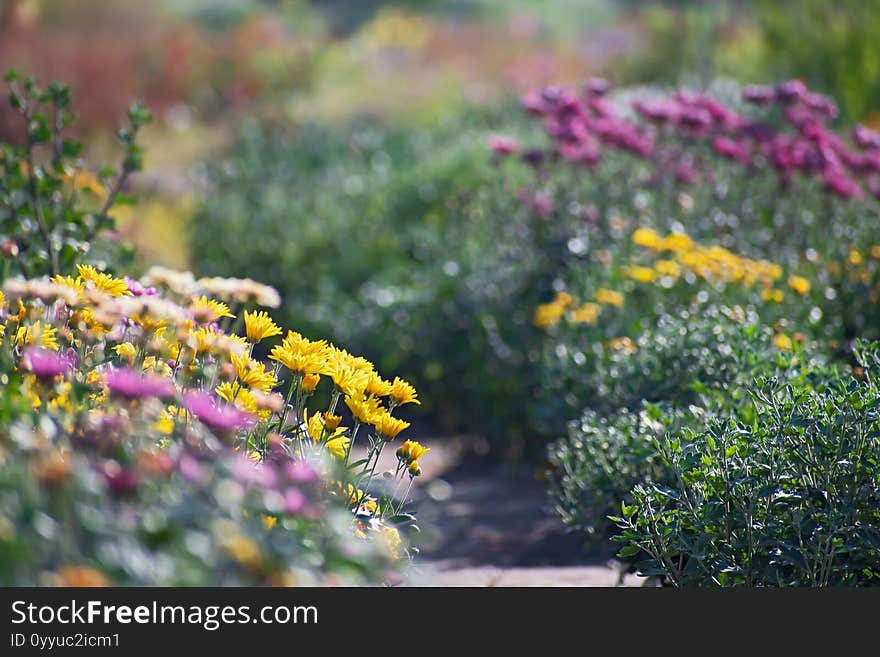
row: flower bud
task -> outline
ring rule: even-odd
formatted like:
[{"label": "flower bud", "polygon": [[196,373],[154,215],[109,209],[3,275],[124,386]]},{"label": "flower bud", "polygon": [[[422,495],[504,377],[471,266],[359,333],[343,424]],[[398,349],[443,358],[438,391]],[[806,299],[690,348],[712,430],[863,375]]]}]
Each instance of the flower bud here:
[{"label": "flower bud", "polygon": [[416,477],[421,475],[421,469],[418,461],[412,461],[409,465],[407,469],[411,477]]}]

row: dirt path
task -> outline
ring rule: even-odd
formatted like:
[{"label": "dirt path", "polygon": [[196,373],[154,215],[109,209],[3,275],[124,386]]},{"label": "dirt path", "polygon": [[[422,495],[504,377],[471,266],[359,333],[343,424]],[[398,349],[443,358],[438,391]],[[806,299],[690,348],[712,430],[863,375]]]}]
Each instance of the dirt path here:
[{"label": "dirt path", "polygon": [[[584,560],[579,535],[567,532],[560,520],[546,512],[547,499],[544,487],[532,473],[480,457],[469,451],[467,439],[446,438],[424,441],[433,450],[423,460],[424,473],[419,482],[413,506],[422,529],[422,552],[411,579],[413,584],[441,586],[616,586],[620,572],[612,562]],[[624,586],[641,585],[641,578],[626,576]],[[393,452],[385,465],[393,467]]]}]

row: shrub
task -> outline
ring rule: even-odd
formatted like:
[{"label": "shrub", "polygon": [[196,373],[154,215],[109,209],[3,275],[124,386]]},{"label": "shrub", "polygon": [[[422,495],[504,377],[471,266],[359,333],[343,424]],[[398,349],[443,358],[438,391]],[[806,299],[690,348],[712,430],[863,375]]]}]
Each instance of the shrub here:
[{"label": "shrub", "polygon": [[665,485],[645,484],[634,487],[632,505],[623,504],[621,515],[614,518],[621,529],[622,556],[644,555],[639,572],[657,576],[672,585],[822,586],[877,584],[880,547],[880,462],[877,457],[880,422],[876,378],[879,362],[877,345],[862,345],[856,353],[861,369],[854,377],[834,371],[817,373],[798,383],[790,384],[763,378],[753,390],[757,414],[752,420],[738,417],[717,419],[693,432],[674,433],[658,441],[658,453],[674,476]]},{"label": "shrub", "polygon": [[[0,436],[0,504],[7,527],[0,540],[4,555],[0,578],[7,583],[37,583],[49,570],[66,582],[65,569],[85,569],[104,582],[153,584],[269,583],[337,576],[349,581],[380,581],[409,548],[402,537],[413,530],[413,517],[402,512],[424,448],[406,440],[398,451],[398,468],[381,478],[375,472],[380,452],[410,424],[391,415],[398,406],[419,401],[414,389],[402,379],[384,380],[369,362],[323,341],[309,341],[291,330],[285,334],[258,305],[277,306],[277,291],[250,280],[214,278],[197,281],[190,274],[154,269],[140,282],[118,278],[81,264],[76,277],[6,281],[0,300],[0,371],[5,379]],[[367,447],[364,458],[354,461],[351,448],[358,437]],[[342,407],[347,407],[353,423],[343,427]],[[268,352],[268,362],[255,355]]]},{"label": "shrub", "polygon": [[114,205],[133,201],[123,193],[130,175],[142,169],[141,151],[136,140],[140,129],[153,119],[142,105],[133,104],[128,113],[129,127],[119,128],[118,137],[126,153],[119,168],[105,167],[94,174],[78,158],[82,144],[66,139],[64,131],[75,121],[70,109],[71,96],[69,88],[53,83],[45,89],[40,89],[32,78],[21,79],[13,70],[5,76],[10,88],[9,103],[21,115],[22,145],[0,144],[0,233],[3,237],[1,281],[8,277],[18,275],[32,276],[70,274],[86,254],[95,261],[104,260],[118,262],[124,258],[124,247],[101,239],[114,227],[112,212]]},{"label": "shrub", "polygon": [[683,429],[702,426],[708,417],[725,417],[734,412],[746,419],[753,408],[747,389],[758,376],[775,376],[782,380],[797,379],[823,361],[815,345],[779,344],[779,335],[761,324],[754,312],[747,314],[740,309],[710,307],[661,318],[656,328],[648,330],[622,347],[603,346],[590,352],[565,353],[555,369],[548,368],[540,407],[549,415],[564,417],[578,406],[586,407],[579,419],[569,423],[565,436],[550,446],[551,478],[550,496],[554,509],[571,527],[584,532],[591,543],[611,536],[613,525],[606,518],[617,511],[621,502],[632,503],[631,490],[637,485],[666,484],[673,480],[672,472],[659,456],[655,442],[668,433],[677,434]]}]

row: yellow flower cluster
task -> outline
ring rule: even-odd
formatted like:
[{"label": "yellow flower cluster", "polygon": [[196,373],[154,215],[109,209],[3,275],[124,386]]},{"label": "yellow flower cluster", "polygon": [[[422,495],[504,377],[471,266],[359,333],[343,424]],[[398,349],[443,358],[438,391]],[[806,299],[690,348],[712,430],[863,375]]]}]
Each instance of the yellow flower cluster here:
[{"label": "yellow flower cluster", "polygon": [[620,292],[605,288],[598,288],[593,301],[580,302],[566,292],[558,292],[552,301],[538,306],[535,311],[533,318],[533,324],[540,329],[546,329],[556,325],[565,317],[574,324],[584,324],[595,325],[605,306],[622,307],[625,299],[624,295]]},{"label": "yellow flower cluster", "polygon": [[782,267],[769,261],[751,259],[734,253],[720,246],[715,245],[706,247],[697,243],[685,233],[674,232],[664,237],[652,228],[642,227],[633,232],[631,239],[637,245],[647,248],[656,254],[669,253],[671,257],[657,260],[652,267],[632,265],[624,269],[624,274],[629,278],[646,284],[664,278],[678,279],[684,271],[690,272],[713,284],[733,283],[750,286],[758,282],[768,288],[781,278],[783,273]]}]

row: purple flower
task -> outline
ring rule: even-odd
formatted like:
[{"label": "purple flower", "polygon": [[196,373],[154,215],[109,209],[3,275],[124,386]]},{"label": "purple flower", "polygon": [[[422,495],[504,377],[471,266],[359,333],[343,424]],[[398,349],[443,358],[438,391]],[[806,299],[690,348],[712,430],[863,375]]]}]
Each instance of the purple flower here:
[{"label": "purple flower", "polygon": [[855,127],[853,131],[853,139],[858,146],[863,149],[880,149],[880,133],[873,131],[865,126],[860,124]]},{"label": "purple flower", "polygon": [[288,488],[284,493],[284,506],[285,512],[292,515],[301,513],[305,507],[307,502],[307,498],[299,489],[293,488]]},{"label": "purple flower", "polygon": [[188,454],[183,454],[180,459],[178,465],[179,472],[183,478],[195,484],[204,485],[210,478],[210,472],[200,464],[198,460]]},{"label": "purple flower", "polygon": [[159,292],[156,288],[150,287],[145,287],[138,281],[125,275],[124,279],[133,296],[158,296]]},{"label": "purple flower", "polygon": [[171,380],[163,376],[155,374],[145,374],[136,370],[127,368],[116,368],[110,370],[104,378],[110,395],[131,400],[139,399],[148,397],[167,398],[174,396],[175,390]]},{"label": "purple flower", "polygon": [[293,483],[300,484],[313,484],[319,482],[319,476],[317,471],[310,465],[302,461],[291,461],[285,469],[285,473],[288,480]]},{"label": "purple flower", "polygon": [[209,428],[218,432],[229,432],[244,428],[252,424],[255,418],[231,404],[227,404],[208,392],[200,391],[193,391],[183,395],[183,406]]},{"label": "purple flower", "polygon": [[716,152],[725,157],[743,164],[747,164],[751,161],[748,147],[745,143],[736,141],[727,137],[719,136],[714,139],[713,143],[713,147]]},{"label": "purple flower", "polygon": [[826,190],[844,199],[859,199],[863,198],[863,193],[861,188],[858,183],[847,177],[843,172],[829,167],[824,176],[825,186]]},{"label": "purple flower", "polygon": [[743,89],[742,94],[743,100],[750,103],[760,105],[766,105],[772,102],[776,99],[776,91],[774,88],[766,86],[750,86]]},{"label": "purple flower", "polygon": [[611,88],[610,82],[602,78],[590,78],[586,83],[585,88],[586,94],[593,96],[604,96]]},{"label": "purple flower", "polygon": [[51,380],[58,376],[66,376],[75,369],[77,360],[75,352],[69,350],[62,354],[43,348],[29,345],[24,351],[21,361],[23,368],[31,372],[39,379],[45,381]]},{"label": "purple flower", "polygon": [[642,100],[638,100],[633,103],[633,109],[647,120],[657,123],[663,123],[675,119],[677,115],[677,107],[671,103],[666,102],[648,103]]},{"label": "purple flower", "polygon": [[515,139],[500,135],[493,134],[489,136],[487,141],[490,148],[495,154],[502,155],[507,155],[515,153],[519,150],[519,142]]},{"label": "purple flower", "polygon": [[269,488],[273,487],[277,481],[277,474],[274,468],[270,465],[255,462],[243,455],[239,454],[234,460],[232,466],[232,474],[236,479],[245,484]]},{"label": "purple flower", "polygon": [[778,99],[786,103],[801,99],[807,94],[807,87],[800,79],[794,79],[778,83],[776,93]]}]

